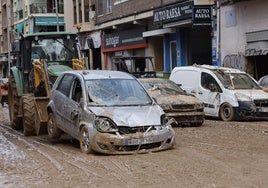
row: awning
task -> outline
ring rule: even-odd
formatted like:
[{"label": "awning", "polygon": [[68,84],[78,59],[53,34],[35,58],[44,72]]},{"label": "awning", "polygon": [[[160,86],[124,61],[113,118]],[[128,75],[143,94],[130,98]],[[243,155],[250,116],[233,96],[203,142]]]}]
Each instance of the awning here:
[{"label": "awning", "polygon": [[192,24],[192,19],[188,19],[184,20],[174,22],[168,23],[167,23],[163,25],[163,28],[178,27],[179,27]]},{"label": "awning", "polygon": [[245,56],[253,56],[268,55],[268,41],[255,41],[257,42],[253,42],[247,43],[245,51]]},{"label": "awning", "polygon": [[22,33],[23,31],[24,23],[18,23],[17,28],[17,33]]},{"label": "awning", "polygon": [[168,33],[174,33],[176,32],[175,29],[171,28],[167,28],[163,29],[159,29],[150,31],[146,31],[142,33],[143,35],[143,37],[147,37],[161,35]]},{"label": "awning", "polygon": [[[35,25],[40,26],[56,26],[57,24],[57,18],[55,17],[35,17]],[[64,26],[64,19],[63,17],[59,17],[58,19],[58,23],[60,26]]]}]

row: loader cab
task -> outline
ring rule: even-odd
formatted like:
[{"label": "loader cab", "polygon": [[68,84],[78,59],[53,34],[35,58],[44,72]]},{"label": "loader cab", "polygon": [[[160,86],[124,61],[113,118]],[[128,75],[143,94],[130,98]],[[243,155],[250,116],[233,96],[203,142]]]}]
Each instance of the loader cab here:
[{"label": "loader cab", "polygon": [[17,66],[20,67],[27,72],[27,71],[31,70],[32,65],[33,61],[38,60],[45,59],[48,63],[61,64],[71,66],[72,59],[78,59],[82,57],[80,57],[76,34],[68,33],[64,33],[60,34],[51,32],[47,33],[37,33],[25,36],[21,36],[19,40],[19,50]]}]

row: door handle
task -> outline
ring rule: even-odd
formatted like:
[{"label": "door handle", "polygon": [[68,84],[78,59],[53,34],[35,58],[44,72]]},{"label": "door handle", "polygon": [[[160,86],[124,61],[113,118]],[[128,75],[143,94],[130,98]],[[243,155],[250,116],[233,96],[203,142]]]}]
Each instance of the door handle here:
[{"label": "door handle", "polygon": [[198,93],[198,94],[202,95],[203,94],[200,90]]}]

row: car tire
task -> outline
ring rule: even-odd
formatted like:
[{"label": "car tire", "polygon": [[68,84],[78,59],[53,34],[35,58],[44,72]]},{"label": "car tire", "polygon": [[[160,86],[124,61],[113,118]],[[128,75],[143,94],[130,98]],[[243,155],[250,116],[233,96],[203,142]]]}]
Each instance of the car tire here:
[{"label": "car tire", "polygon": [[80,143],[80,147],[82,152],[88,154],[92,152],[90,139],[89,136],[89,131],[87,126],[84,126],[81,130],[79,139]]},{"label": "car tire", "polygon": [[49,113],[48,117],[47,126],[47,132],[49,137],[53,139],[59,139],[61,137],[62,133],[62,131],[57,127],[53,113]]},{"label": "car tire", "polygon": [[232,106],[228,103],[225,103],[221,105],[220,110],[220,118],[224,121],[233,121],[234,119],[234,111]]}]

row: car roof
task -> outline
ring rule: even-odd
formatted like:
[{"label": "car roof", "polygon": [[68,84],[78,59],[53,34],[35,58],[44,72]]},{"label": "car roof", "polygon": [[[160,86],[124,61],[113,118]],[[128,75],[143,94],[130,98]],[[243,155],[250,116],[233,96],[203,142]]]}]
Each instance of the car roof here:
[{"label": "car roof", "polygon": [[173,69],[174,71],[181,70],[190,70],[188,69],[193,70],[199,69],[203,70],[202,69],[213,71],[220,71],[234,73],[245,73],[245,72],[238,69],[226,67],[215,66],[213,65],[200,65],[194,64],[196,65],[188,66],[176,67]]},{"label": "car roof", "polygon": [[81,76],[86,80],[97,79],[108,79],[106,78],[113,79],[136,79],[135,77],[128,73],[120,71],[104,70],[75,70],[71,71],[68,71],[64,72],[64,74],[69,73],[69,74],[73,74]]}]

